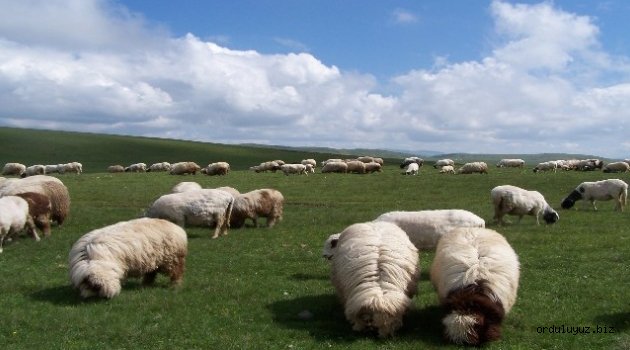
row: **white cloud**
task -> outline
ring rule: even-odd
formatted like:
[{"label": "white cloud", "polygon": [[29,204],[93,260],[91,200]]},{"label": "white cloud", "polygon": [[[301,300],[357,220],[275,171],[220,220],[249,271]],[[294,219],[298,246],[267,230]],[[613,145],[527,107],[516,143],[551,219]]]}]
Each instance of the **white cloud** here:
[{"label": "white cloud", "polygon": [[400,24],[407,24],[416,23],[418,20],[417,16],[411,12],[407,10],[399,8],[396,8],[392,13],[392,17],[394,22]]}]

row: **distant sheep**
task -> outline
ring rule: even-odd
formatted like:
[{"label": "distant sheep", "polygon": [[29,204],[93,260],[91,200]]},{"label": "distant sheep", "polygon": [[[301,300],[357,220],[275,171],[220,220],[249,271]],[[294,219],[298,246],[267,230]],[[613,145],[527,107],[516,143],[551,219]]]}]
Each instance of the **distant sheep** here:
[{"label": "distant sheep", "polygon": [[74,288],[79,290],[81,297],[86,298],[94,296],[111,299],[119,294],[121,290],[121,282],[128,277],[142,277],[145,285],[153,284],[158,272],[168,276],[172,285],[179,285],[183,278],[186,257],[188,252],[186,232],[180,227],[165,220],[148,218],[141,218],[136,220],[125,221],[91,231],[79,238],[73,245],[69,254],[69,277]]},{"label": "distant sheep", "polygon": [[324,167],[326,164],[336,162],[344,162],[345,164],[344,160],[337,158],[333,158],[335,159],[328,159],[324,161],[321,162],[321,166]]},{"label": "distant sheep", "polygon": [[404,169],[406,167],[410,164],[415,163],[420,167],[423,165],[424,161],[422,158],[416,157],[408,157],[404,159],[400,165],[400,169]]},{"label": "distant sheep", "polygon": [[382,166],[380,163],[376,162],[365,163],[365,172],[367,173],[382,172]]},{"label": "distant sheep", "polygon": [[453,166],[449,165],[445,165],[443,166],[442,166],[439,172],[440,173],[446,173],[455,174],[455,170]]},{"label": "distant sheep", "polygon": [[406,169],[405,170],[404,174],[407,175],[417,175],[419,171],[419,165],[416,163],[412,163],[408,164]]},{"label": "distant sheep", "polygon": [[455,164],[453,160],[449,159],[441,159],[437,161],[436,161],[433,167],[437,169],[437,168],[441,168],[445,166],[454,166]]},{"label": "distant sheep", "polygon": [[525,161],[521,159],[502,159],[497,163],[496,167],[502,168],[503,167],[512,167],[523,168],[525,164]]},{"label": "distant sheep", "polygon": [[556,172],[556,171],[558,167],[558,163],[555,161],[545,161],[547,162],[542,162],[537,165],[533,168],[533,172],[535,173],[543,171],[551,171]]},{"label": "distant sheep", "polygon": [[277,222],[282,220],[283,212],[284,198],[281,192],[274,189],[258,189],[235,196],[235,199],[231,217],[230,226],[234,228],[239,228],[244,226],[246,220],[249,219],[253,221],[254,227],[258,227],[258,218],[262,217],[266,218],[266,226],[270,228]]},{"label": "distant sheep", "polygon": [[356,159],[356,160],[360,161],[364,163],[367,163],[374,162],[374,157],[370,156],[361,156]]},{"label": "distant sheep", "polygon": [[179,162],[171,165],[170,175],[183,175],[190,174],[194,175],[201,170],[200,166],[194,162]]},{"label": "distant sheep", "polygon": [[266,161],[268,162],[263,162],[261,163],[257,166],[250,167],[250,170],[252,170],[258,173],[261,172],[265,172],[270,171],[275,173],[276,171],[281,169],[280,167],[281,165],[276,161]]},{"label": "distant sheep", "polygon": [[29,213],[28,203],[22,198],[15,196],[7,196],[3,197],[0,197],[0,253],[3,253],[3,244],[6,239],[17,234],[26,228],[33,234],[35,239],[39,241],[39,238],[35,232],[33,223]]},{"label": "distant sheep", "polygon": [[393,223],[400,227],[407,235],[416,248],[420,250],[431,250],[435,248],[440,238],[448,232],[456,228],[465,227],[485,227],[485,221],[480,217],[468,211],[459,209],[445,209],[442,210],[402,211],[394,211],[385,213],[376,218],[374,221],[387,222]]},{"label": "distant sheep", "polygon": [[221,176],[228,175],[230,170],[230,164],[226,162],[216,162],[210,164],[201,171],[203,173],[207,175],[212,176],[218,175]]},{"label": "distant sheep", "polygon": [[317,163],[315,159],[309,158],[310,159],[305,159],[301,161],[301,164],[305,165],[305,166],[309,164],[314,168],[318,167],[317,166]]},{"label": "distant sheep", "polygon": [[146,163],[135,163],[130,165],[123,170],[126,172],[146,172],[147,168]]},{"label": "distant sheep", "polygon": [[561,205],[563,209],[568,209],[574,206],[575,202],[582,199],[590,202],[594,210],[597,210],[595,203],[596,200],[604,201],[614,199],[615,201],[615,210],[623,211],[624,206],[626,205],[627,197],[628,184],[620,179],[609,179],[595,182],[584,182],[579,185],[562,201]]},{"label": "distant sheep", "polygon": [[27,167],[25,172],[21,175],[21,177],[25,177],[37,175],[45,175],[45,169],[46,169],[44,165],[33,165],[28,167]]},{"label": "distant sheep", "polygon": [[59,173],[59,165],[57,164],[55,165],[45,165],[45,170],[44,174],[48,174]]},{"label": "distant sheep", "polygon": [[598,159],[586,159],[580,161],[577,166],[577,170],[586,171],[591,171],[597,169],[602,169],[603,165],[603,161],[602,161]]},{"label": "distant sheep", "polygon": [[630,171],[630,165],[626,162],[614,162],[612,163],[607,164],[602,168],[602,172],[607,173],[627,172]]},{"label": "distant sheep", "polygon": [[306,166],[303,164],[285,164],[281,166],[280,165],[280,170],[285,174],[283,175],[298,174],[306,174]]},{"label": "distant sheep", "polygon": [[346,163],[347,165],[347,173],[365,174],[366,172],[366,166],[364,162],[357,160],[353,160]]},{"label": "distant sheep", "polygon": [[537,191],[530,191],[515,186],[507,185],[495,186],[491,191],[491,197],[494,208],[494,218],[499,224],[503,225],[503,216],[507,214],[518,216],[520,221],[524,215],[531,215],[536,217],[537,224],[540,225],[541,216],[547,224],[553,224],[559,220],[559,215],[546,201],[542,194]]},{"label": "distant sheep", "polygon": [[352,324],[354,331],[375,330],[380,337],[392,336],[403,324],[403,316],[411,306],[413,297],[416,293],[419,275],[418,252],[403,231],[395,225],[387,222],[373,222],[350,225],[340,234],[334,255],[331,260],[331,280],[344,309],[345,318]]},{"label": "distant sheep", "polygon": [[62,168],[61,165],[58,165],[59,173],[69,173],[82,174],[82,164],[78,162],[71,162],[69,163],[63,164]]},{"label": "distant sheep", "polygon": [[199,184],[195,182],[191,182],[185,181],[187,182],[181,182],[176,185],[171,189],[171,193],[179,193],[192,191],[201,190],[202,186]]},{"label": "distant sheep", "polygon": [[189,226],[199,226],[216,227],[212,236],[213,239],[223,235],[227,235],[234,201],[234,197],[225,191],[210,189],[203,189],[194,191],[167,194],[160,197],[147,209],[146,216],[152,218],[159,218],[168,220],[182,227]]},{"label": "distant sheep", "polygon": [[[51,234],[51,224],[50,224],[52,213],[52,205],[49,198],[44,194],[33,192],[18,193],[15,195],[22,198],[27,202],[30,216],[34,225],[41,231],[45,237],[49,237]],[[39,241],[39,237],[33,227],[31,234],[33,238]]]},{"label": "distant sheep", "polygon": [[3,170],[2,175],[13,176],[19,176],[21,177],[26,171],[26,166],[22,164],[18,163],[6,163],[3,168]]},{"label": "distant sheep", "polygon": [[107,168],[107,171],[110,173],[120,173],[125,171],[125,168],[121,165],[112,165]]},{"label": "distant sheep", "polygon": [[147,172],[163,172],[170,171],[171,169],[171,164],[168,162],[158,162],[160,163],[155,163],[148,167]]},{"label": "distant sheep", "polygon": [[305,164],[305,170],[306,174],[313,173],[315,173],[315,167],[313,165],[309,164]]},{"label": "distant sheep", "polygon": [[437,291],[440,302],[448,315],[441,320],[445,328],[445,336],[454,343],[459,344],[480,345],[500,338],[502,321],[516,301],[520,274],[518,257],[505,238],[495,231],[483,228],[459,228],[445,234],[439,242],[431,269],[431,281]]},{"label": "distant sheep", "polygon": [[465,164],[457,170],[458,175],[459,174],[470,174],[474,173],[487,174],[488,172],[488,167],[486,163],[484,162],[471,162]]},{"label": "distant sheep", "polygon": [[342,161],[338,161],[340,162],[329,162],[322,166],[321,173],[346,173],[348,170],[348,165],[344,162]]},{"label": "distant sheep", "polygon": [[10,179],[0,182],[0,196],[15,195],[22,193],[31,192],[39,193],[48,197],[52,206],[51,220],[61,225],[65,220],[69,214],[70,208],[70,196],[67,187],[57,178],[45,175],[37,175],[21,179]]}]

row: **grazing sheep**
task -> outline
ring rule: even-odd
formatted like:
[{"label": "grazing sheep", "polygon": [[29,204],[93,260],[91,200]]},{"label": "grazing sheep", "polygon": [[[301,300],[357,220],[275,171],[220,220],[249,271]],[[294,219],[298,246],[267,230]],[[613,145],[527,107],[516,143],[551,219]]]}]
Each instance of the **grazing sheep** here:
[{"label": "grazing sheep", "polygon": [[58,164],[56,165],[45,165],[45,169],[44,174],[48,174],[59,173],[59,166]]},{"label": "grazing sheep", "polygon": [[445,166],[454,166],[455,164],[453,160],[449,159],[441,159],[437,161],[436,161],[433,167],[437,169]]},{"label": "grazing sheep", "polygon": [[[15,195],[22,198],[27,202],[30,216],[34,225],[41,231],[45,237],[49,237],[51,234],[51,224],[50,224],[52,213],[52,205],[49,198],[47,196],[40,193],[32,192],[18,193]],[[35,239],[39,241],[39,237],[33,228],[31,234]]]},{"label": "grazing sheep", "polygon": [[542,162],[537,165],[533,168],[533,172],[535,173],[543,171],[552,171],[555,173],[558,167],[558,163],[555,161],[549,161],[545,162]]},{"label": "grazing sheep", "polygon": [[607,173],[627,172],[630,171],[630,164],[629,164],[625,162],[614,162],[606,165],[602,168],[602,172]]},{"label": "grazing sheep", "polygon": [[321,168],[321,173],[346,173],[348,169],[348,165],[344,162],[342,161],[338,161],[340,162],[329,162],[323,165],[322,170]]},{"label": "grazing sheep", "polygon": [[27,202],[22,198],[15,196],[7,196],[3,197],[0,197],[0,253],[3,253],[3,242],[8,238],[19,233],[27,227],[33,236],[33,238],[39,241],[39,238],[35,232],[33,223],[29,213],[29,207]]},{"label": "grazing sheep", "polygon": [[406,169],[405,170],[404,174],[407,175],[417,175],[419,171],[419,165],[416,163],[412,163],[408,164]]},{"label": "grazing sheep", "polygon": [[66,186],[57,178],[45,175],[37,175],[21,179],[10,179],[0,183],[0,196],[15,195],[22,193],[31,192],[39,193],[48,197],[52,206],[52,210],[51,219],[59,225],[63,224],[69,213],[70,209],[70,199],[69,192]]},{"label": "grazing sheep", "polygon": [[521,159],[502,159],[497,163],[496,167],[502,168],[503,167],[512,167],[523,168],[525,161]]},{"label": "grazing sheep", "polygon": [[379,163],[375,162],[365,163],[365,169],[366,173],[382,172],[382,165]]},{"label": "grazing sheep", "polygon": [[183,278],[187,253],[187,239],[186,232],[180,227],[166,220],[147,218],[141,218],[128,221],[119,222],[115,224],[91,231],[79,238],[73,245],[69,254],[69,277],[74,288],[79,290],[81,297],[86,298],[96,296],[110,299],[119,294],[121,290],[121,282],[128,277],[143,277],[143,285],[151,285],[159,272],[168,276],[172,285],[180,285]]},{"label": "grazing sheep", "polygon": [[410,164],[415,163],[420,167],[423,165],[424,161],[422,158],[416,157],[406,157],[400,165],[400,169],[402,169],[406,167]]},{"label": "grazing sheep", "polygon": [[536,217],[537,224],[540,225],[540,217],[542,217],[547,224],[553,224],[559,220],[559,215],[546,201],[541,193],[537,191],[530,191],[515,186],[507,185],[495,186],[491,191],[491,197],[494,207],[494,218],[499,224],[503,225],[503,216],[507,214],[519,216],[519,223],[524,215],[531,215]]},{"label": "grazing sheep", "polygon": [[364,162],[356,160],[352,160],[352,161],[347,162],[347,173],[365,174],[366,172],[366,167]]},{"label": "grazing sheep", "polygon": [[354,331],[375,330],[380,337],[392,336],[403,324],[403,316],[411,306],[413,296],[416,294],[419,275],[418,252],[403,231],[395,225],[387,222],[371,222],[351,225],[340,234],[334,255],[331,260],[331,280],[344,309],[345,318],[352,324]]},{"label": "grazing sheep", "polygon": [[146,163],[135,163],[130,165],[123,170],[126,172],[146,172]]},{"label": "grazing sheep", "polygon": [[179,193],[192,191],[201,190],[203,187],[199,184],[195,182],[180,182],[171,189],[171,193]]},{"label": "grazing sheep", "polygon": [[615,210],[623,211],[624,206],[626,205],[628,184],[620,179],[609,179],[593,182],[584,182],[579,185],[562,201],[561,205],[563,209],[568,209],[574,206],[575,202],[582,199],[590,202],[594,210],[597,210],[595,203],[596,200],[604,201],[614,199],[615,201]]},{"label": "grazing sheep", "polygon": [[218,176],[223,176],[228,174],[230,170],[230,166],[229,163],[225,162],[216,162],[208,165],[208,166],[201,170],[202,173],[211,176],[220,175]]},{"label": "grazing sheep", "polygon": [[214,189],[219,190],[227,192],[233,196],[235,199],[236,197],[236,196],[240,195],[240,192],[236,189],[232,187],[226,186],[222,186]]},{"label": "grazing sheep", "polygon": [[21,175],[22,178],[30,176],[39,175],[45,175],[45,169],[46,169],[44,165],[33,165],[28,167],[27,167],[25,172]]},{"label": "grazing sheep", "polygon": [[455,170],[453,166],[449,165],[445,165],[443,166],[442,166],[439,172],[440,173],[446,173],[455,174]]},{"label": "grazing sheep", "polygon": [[416,248],[420,250],[431,250],[435,248],[440,238],[446,233],[456,228],[465,227],[485,227],[485,221],[480,217],[468,211],[459,209],[447,209],[443,210],[402,211],[394,211],[385,213],[376,218],[374,221],[394,223],[402,229],[407,235]]},{"label": "grazing sheep", "polygon": [[457,170],[458,175],[459,174],[471,174],[475,173],[486,174],[488,173],[488,167],[486,163],[484,162],[471,162],[465,164]]},{"label": "grazing sheep", "polygon": [[311,168],[315,168],[317,167],[317,163],[315,159],[309,158],[310,159],[305,159],[301,161],[301,164],[305,165],[305,166],[309,164],[313,167]]},{"label": "grazing sheep", "polygon": [[78,162],[72,162],[64,164],[60,170],[58,164],[59,173],[70,173],[81,174],[82,172],[82,164]]},{"label": "grazing sheep", "polygon": [[112,165],[107,168],[107,171],[111,173],[121,173],[125,171],[125,168],[121,165]]},{"label": "grazing sheep", "polygon": [[253,221],[254,227],[258,227],[257,219],[260,217],[266,217],[266,226],[270,228],[277,222],[282,220],[284,199],[282,193],[274,189],[258,189],[235,196],[234,204],[231,217],[230,226],[233,228],[241,228],[245,223],[248,218]]},{"label": "grazing sheep", "polygon": [[315,173],[315,166],[314,166],[310,164],[305,164],[305,168],[306,174],[313,173]]},{"label": "grazing sheep", "polygon": [[603,165],[603,161],[602,161],[598,159],[586,159],[580,161],[577,166],[577,170],[586,171],[591,171],[597,169],[602,169]]},{"label": "grazing sheep", "polygon": [[365,163],[369,163],[374,162],[374,157],[370,156],[361,156],[356,159],[356,160]]},{"label": "grazing sheep", "polygon": [[183,175],[190,174],[194,175],[201,170],[200,166],[194,162],[179,162],[171,165],[170,175]]},{"label": "grazing sheep", "polygon": [[26,166],[22,164],[18,163],[6,163],[3,168],[3,170],[2,175],[13,176],[17,176],[21,177],[23,173],[24,174],[26,170]]},{"label": "grazing sheep", "polygon": [[344,162],[345,164],[344,160],[340,159],[336,158],[338,159],[328,159],[326,160],[321,162],[321,166],[324,167],[326,164],[336,162]]},{"label": "grazing sheep", "polygon": [[276,171],[281,169],[279,163],[275,161],[270,161],[266,162],[261,162],[258,166],[254,166],[250,167],[250,171],[251,169],[257,173],[271,171],[275,173]]},{"label": "grazing sheep", "polygon": [[285,164],[281,166],[280,165],[280,170],[285,174],[283,175],[298,174],[306,174],[306,166],[302,164]]},{"label": "grazing sheep", "polygon": [[158,162],[160,163],[155,163],[148,167],[147,172],[163,172],[170,171],[171,169],[171,164],[168,162]]},{"label": "grazing sheep", "polygon": [[437,291],[440,302],[447,313],[442,322],[445,327],[445,335],[451,341],[457,344],[480,345],[501,338],[501,324],[506,314],[510,311],[516,300],[520,274],[518,257],[505,238],[495,231],[483,228],[459,228],[445,234],[439,242],[431,269],[431,281]]},{"label": "grazing sheep", "polygon": [[225,191],[210,189],[200,189],[186,192],[166,194],[160,197],[146,210],[146,217],[166,219],[182,227],[189,226],[201,226],[216,227],[212,237],[216,239],[220,235],[227,235],[234,201],[234,197]]}]

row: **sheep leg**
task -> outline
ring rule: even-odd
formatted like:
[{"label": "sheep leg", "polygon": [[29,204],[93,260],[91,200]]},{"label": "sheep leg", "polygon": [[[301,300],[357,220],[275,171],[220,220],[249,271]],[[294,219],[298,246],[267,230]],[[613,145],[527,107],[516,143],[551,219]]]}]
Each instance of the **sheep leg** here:
[{"label": "sheep leg", "polygon": [[36,230],[35,225],[30,215],[26,223],[27,229],[27,230],[33,239],[37,241],[40,241],[40,237],[38,235]]},{"label": "sheep leg", "polygon": [[185,256],[178,256],[175,263],[174,264],[171,268],[168,273],[172,285],[180,285],[182,281],[185,268]]},{"label": "sheep leg", "polygon": [[597,211],[597,207],[595,205],[595,200],[591,200],[591,204],[593,208],[593,210]]}]

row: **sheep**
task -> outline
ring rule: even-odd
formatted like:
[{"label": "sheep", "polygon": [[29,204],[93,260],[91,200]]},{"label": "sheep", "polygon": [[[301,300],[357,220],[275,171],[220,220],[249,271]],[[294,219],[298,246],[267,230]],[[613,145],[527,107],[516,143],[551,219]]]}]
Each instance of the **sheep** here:
[{"label": "sheep", "polygon": [[365,169],[366,173],[382,172],[382,166],[380,163],[376,162],[365,163]]},{"label": "sheep", "polygon": [[146,172],[146,163],[135,163],[130,165],[123,170],[126,172]]},{"label": "sheep", "polygon": [[402,229],[408,236],[411,241],[418,250],[433,250],[442,236],[446,233],[456,228],[463,227],[485,227],[485,221],[480,217],[468,211],[459,209],[444,209],[442,210],[402,211],[394,211],[385,213],[377,217],[374,221],[394,223]]},{"label": "sheep", "polygon": [[615,210],[623,211],[624,206],[626,205],[628,184],[620,179],[608,179],[594,182],[583,182],[579,185],[562,201],[561,206],[564,209],[568,209],[574,206],[575,202],[582,199],[590,202],[594,210],[597,210],[595,203],[596,200],[602,200],[602,201],[614,199],[615,201]]},{"label": "sheep", "polygon": [[340,162],[329,162],[323,165],[322,170],[321,168],[321,173],[346,173],[348,169],[348,165],[344,162],[342,161],[338,161]]},{"label": "sheep", "polygon": [[39,175],[45,175],[45,169],[46,169],[44,165],[33,165],[28,167],[27,167],[25,171],[21,176],[22,178],[30,176]]},{"label": "sheep", "polygon": [[227,192],[233,196],[235,199],[236,197],[236,196],[240,195],[240,192],[236,189],[232,187],[226,186],[221,186],[223,187],[218,187],[214,189],[219,190]]},{"label": "sheep", "polygon": [[179,193],[192,191],[201,190],[202,186],[195,182],[180,182],[171,189],[171,193]]},{"label": "sheep", "polygon": [[315,173],[315,166],[314,166],[311,164],[305,164],[305,170],[306,174],[311,173]]},{"label": "sheep", "polygon": [[[50,223],[52,214],[52,205],[50,200],[47,196],[40,193],[32,192],[18,193],[15,195],[22,198],[28,203],[29,214],[35,227],[42,231],[43,235],[48,238],[51,234],[51,227]],[[31,234],[35,240],[39,241],[39,237],[33,228]]]},{"label": "sheep", "polygon": [[111,173],[120,173],[125,171],[125,168],[121,165],[110,165],[112,166],[108,166],[107,171]]},{"label": "sheep", "polygon": [[171,169],[171,164],[168,162],[158,162],[160,163],[155,163],[148,167],[147,172],[163,172],[170,171]]},{"label": "sheep", "polygon": [[274,189],[258,189],[235,196],[234,204],[231,217],[230,226],[234,228],[240,228],[244,226],[246,219],[252,219],[254,227],[258,227],[257,217],[266,217],[266,225],[269,229],[274,226],[276,222],[281,221],[283,216],[283,212],[284,198],[281,192]]},{"label": "sheep", "polygon": [[322,252],[322,256],[328,260],[332,259],[337,246],[340,235],[340,233],[334,233],[336,234],[332,234],[325,240],[324,245]]},{"label": "sheep", "polygon": [[374,157],[373,160],[373,162],[375,162],[382,166],[384,166],[384,162],[383,158],[379,157]]},{"label": "sheep", "polygon": [[69,213],[70,209],[70,196],[67,188],[62,181],[54,177],[43,175],[37,175],[21,179],[11,179],[0,183],[0,196],[13,195],[29,192],[34,192],[39,193],[48,197],[51,203],[52,207],[51,219],[59,225],[62,225]]},{"label": "sheep", "polygon": [[537,165],[533,168],[533,172],[536,173],[542,171],[548,171],[552,170],[555,173],[558,167],[558,163],[555,161],[545,161],[547,162],[542,162]]},{"label": "sheep", "polygon": [[455,170],[453,166],[449,165],[444,165],[446,166],[442,166],[439,172],[440,173],[446,173],[455,174]]},{"label": "sheep", "polygon": [[537,191],[531,191],[510,185],[495,186],[491,191],[491,197],[494,207],[494,220],[503,225],[503,216],[507,214],[519,216],[519,223],[524,215],[530,215],[535,216],[537,225],[540,225],[540,217],[542,217],[547,224],[553,224],[559,220],[559,215],[546,201],[542,194]]},{"label": "sheep", "polygon": [[183,227],[188,226],[201,226],[216,227],[212,236],[213,240],[221,235],[227,235],[234,201],[234,197],[226,191],[211,189],[200,189],[186,192],[166,194],[155,200],[147,210],[145,216],[152,218],[159,218],[168,220]]},{"label": "sheep", "polygon": [[411,306],[413,296],[416,294],[420,271],[418,261],[418,252],[403,231],[394,224],[385,222],[355,223],[340,233],[335,253],[331,260],[331,281],[344,308],[345,316],[355,331],[376,330],[380,337],[392,336],[402,325],[404,315]]},{"label": "sheep", "polygon": [[201,170],[200,166],[194,162],[179,162],[171,165],[170,175],[184,175],[189,174],[196,175],[197,172]]},{"label": "sheep", "polygon": [[347,161],[347,173],[365,174],[366,170],[365,163],[357,160]]},{"label": "sheep", "polygon": [[422,158],[416,157],[406,157],[400,165],[400,169],[402,169],[408,166],[409,164],[414,163],[418,164],[419,168],[420,167],[423,165],[424,161]]},{"label": "sheep", "polygon": [[6,196],[4,197],[0,197],[0,253],[3,253],[3,244],[6,239],[17,234],[26,228],[28,228],[31,233],[38,242],[39,238],[35,232],[33,223],[29,213],[29,207],[27,201],[17,196]]},{"label": "sheep", "polygon": [[90,231],[78,239],[73,245],[69,253],[69,278],[74,288],[79,290],[81,297],[86,298],[96,296],[110,299],[118,295],[121,290],[121,282],[128,277],[143,277],[143,285],[151,285],[159,272],[168,276],[172,285],[180,285],[183,279],[186,257],[188,252],[186,232],[180,227],[166,220],[150,218],[140,218],[114,224]]},{"label": "sheep", "polygon": [[328,159],[321,162],[321,165],[322,167],[329,163],[336,162],[344,162],[344,160],[337,158],[330,158],[332,159]]},{"label": "sheep", "polygon": [[630,171],[630,165],[626,162],[621,161],[619,162],[615,162],[607,164],[602,168],[602,172],[607,173],[627,172]]},{"label": "sheep", "polygon": [[455,164],[453,160],[449,159],[441,159],[437,161],[436,161],[434,165],[433,166],[435,169],[440,168],[446,166],[454,166]]},{"label": "sheep", "polygon": [[356,160],[364,163],[369,163],[374,162],[374,157],[370,156],[360,156],[359,158],[358,156]]},{"label": "sheep", "polygon": [[18,163],[6,163],[3,168],[2,175],[12,176],[14,175],[20,177],[24,174],[26,170],[26,166],[22,164]]},{"label": "sheep", "polygon": [[78,162],[72,162],[64,164],[63,163],[62,169],[59,169],[59,165],[58,164],[59,173],[70,173],[81,174],[82,172],[82,164]]},{"label": "sheep", "polygon": [[267,162],[263,162],[258,165],[259,166],[254,166],[250,167],[250,170],[252,170],[258,173],[260,172],[264,172],[271,171],[275,173],[276,171],[281,169],[279,163],[275,161],[269,161]]},{"label": "sheep", "polygon": [[470,174],[474,173],[487,174],[488,172],[488,167],[486,163],[484,162],[471,162],[465,164],[457,170],[458,175],[459,174]]},{"label": "sheep", "polygon": [[59,166],[58,164],[56,165],[46,165],[44,166],[45,168],[44,174],[48,174],[59,173]]},{"label": "sheep", "polygon": [[419,171],[419,165],[416,163],[412,163],[408,164],[406,169],[405,170],[404,174],[407,175],[417,175]]},{"label": "sheep", "polygon": [[296,174],[306,174],[306,166],[302,164],[285,164],[281,166],[280,165],[280,170],[285,174],[283,175]]},{"label": "sheep", "polygon": [[502,168],[503,167],[514,167],[523,168],[525,161],[521,159],[502,159],[497,163],[496,167]]},{"label": "sheep", "polygon": [[230,172],[230,167],[229,163],[225,162],[214,162],[216,163],[211,163],[206,167],[201,170],[201,173],[211,176],[219,175],[220,176],[226,175]]},{"label": "sheep", "polygon": [[310,158],[308,159],[303,159],[301,162],[301,164],[305,165],[305,166],[309,164],[314,168],[318,167],[317,166],[317,163],[315,159]]},{"label": "sheep", "polygon": [[602,169],[603,165],[602,161],[598,159],[586,159],[580,161],[577,166],[577,170],[586,171],[588,171],[598,169]]},{"label": "sheep", "polygon": [[517,255],[504,237],[495,231],[484,228],[459,228],[446,233],[439,241],[430,271],[431,281],[438,294],[439,301],[447,313],[442,322],[445,327],[445,335],[451,341],[457,344],[480,345],[486,342],[499,339],[501,335],[501,323],[516,301],[520,274],[520,267]]}]

